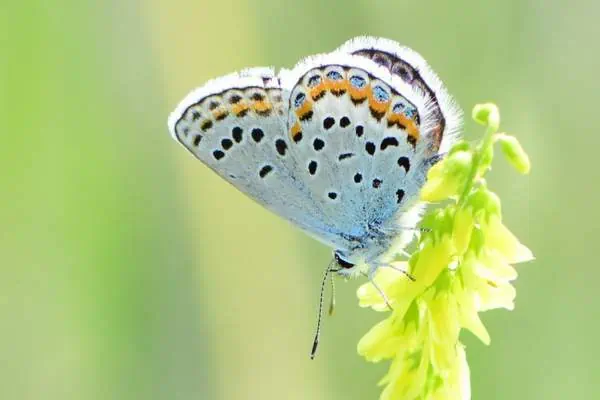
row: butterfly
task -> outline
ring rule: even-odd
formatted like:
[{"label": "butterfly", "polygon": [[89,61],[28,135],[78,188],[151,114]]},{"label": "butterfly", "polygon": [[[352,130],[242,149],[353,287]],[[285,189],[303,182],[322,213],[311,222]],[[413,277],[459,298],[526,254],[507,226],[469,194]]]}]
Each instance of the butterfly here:
[{"label": "butterfly", "polygon": [[290,70],[282,69],[277,75],[272,68],[251,68],[212,80],[189,94],[170,115],[168,124],[171,135],[193,155],[231,184],[262,205],[334,250],[334,257],[325,274],[334,271],[344,276],[367,275],[371,280],[379,267],[392,267],[390,263],[412,239],[424,206],[417,200],[430,167],[441,158],[457,137],[461,126],[462,113],[437,76],[418,53],[391,40],[371,37],[358,37],[350,40],[334,51],[305,58]]}]

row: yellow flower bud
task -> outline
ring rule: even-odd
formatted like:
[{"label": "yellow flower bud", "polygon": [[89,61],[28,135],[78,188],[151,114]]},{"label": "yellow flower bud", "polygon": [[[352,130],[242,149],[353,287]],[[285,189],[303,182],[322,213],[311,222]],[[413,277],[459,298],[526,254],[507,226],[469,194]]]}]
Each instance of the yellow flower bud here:
[{"label": "yellow flower bud", "polygon": [[473,253],[469,253],[465,258],[459,269],[462,279],[457,279],[453,287],[453,291],[460,305],[459,310],[459,318],[461,326],[470,331],[485,344],[489,346],[490,340],[490,336],[479,317],[478,312],[479,311],[477,294],[473,289],[477,288],[481,280],[475,273],[476,263],[476,259]]},{"label": "yellow flower bud", "polygon": [[468,151],[456,151],[445,159],[432,167],[428,174],[428,179],[421,191],[421,199],[425,201],[435,202],[444,200],[452,196],[457,195],[464,186],[468,177],[472,164],[472,153]]},{"label": "yellow flower bud", "polygon": [[394,322],[391,318],[387,318],[376,325],[360,340],[357,346],[357,352],[371,362],[378,362],[382,360],[394,357],[404,343],[402,343],[404,336],[402,330],[394,326]]},{"label": "yellow flower bud", "polygon": [[516,138],[505,134],[495,134],[495,140],[499,143],[503,153],[511,165],[521,174],[527,174],[530,172],[531,164],[528,156]]},{"label": "yellow flower bud", "polygon": [[458,306],[452,293],[447,290],[443,290],[438,292],[434,295],[432,300],[428,302],[429,311],[430,339],[430,344],[431,348],[430,352],[432,365],[436,371],[446,371],[451,368],[455,357],[455,344],[457,344],[460,327],[458,317]]},{"label": "yellow flower bud", "polygon": [[474,209],[473,213],[479,218],[483,215],[487,219],[491,215],[501,215],[501,202],[498,196],[494,193],[490,191],[485,187],[479,187],[470,194],[466,200],[466,204]]},{"label": "yellow flower bud", "polygon": [[532,260],[533,256],[530,250],[526,247],[522,245],[519,241],[506,226],[503,225],[499,215],[491,215],[487,221],[482,221],[481,224],[482,231],[485,238],[485,245],[490,248],[496,250],[505,258],[508,263],[513,263],[526,262]]},{"label": "yellow flower bud", "polygon": [[479,305],[479,311],[485,311],[499,308],[503,308],[509,310],[514,310],[514,300],[516,296],[516,289],[510,284],[497,284],[496,282],[485,280],[481,280],[481,285],[478,286],[477,290]]},{"label": "yellow flower bud", "polygon": [[420,255],[413,272],[417,282],[412,282],[410,285],[419,284],[426,288],[433,283],[443,269],[447,267],[451,260],[453,253],[453,245],[449,236],[443,236],[439,243],[434,245],[431,241],[428,241],[420,251]]},{"label": "yellow flower bud", "polygon": [[471,209],[466,207],[459,207],[455,213],[454,223],[452,236],[457,255],[462,256],[465,252],[470,241],[472,232],[474,225],[474,221]]},{"label": "yellow flower bud", "polygon": [[474,107],[472,113],[472,118],[477,122],[482,125],[487,125],[496,132],[498,128],[500,123],[500,116],[498,108],[495,104],[491,103],[486,103],[482,104],[479,104]]},{"label": "yellow flower bud", "polygon": [[[388,298],[393,308],[393,313],[395,317],[402,317],[411,303],[413,298],[424,289],[420,281],[414,282],[406,278],[406,276],[397,270],[409,271],[408,262],[391,262],[392,268],[388,268],[382,267],[378,269],[374,279],[377,284]],[[385,302],[379,291],[375,288],[371,282],[366,282],[357,288],[357,296],[359,299],[359,306],[364,307],[370,307],[376,311],[385,312],[389,311],[389,307]]]},{"label": "yellow flower bud", "polygon": [[471,165],[473,156],[471,152],[467,151],[457,151],[448,157],[444,165],[444,174],[453,177],[465,177],[465,174],[469,172]]}]

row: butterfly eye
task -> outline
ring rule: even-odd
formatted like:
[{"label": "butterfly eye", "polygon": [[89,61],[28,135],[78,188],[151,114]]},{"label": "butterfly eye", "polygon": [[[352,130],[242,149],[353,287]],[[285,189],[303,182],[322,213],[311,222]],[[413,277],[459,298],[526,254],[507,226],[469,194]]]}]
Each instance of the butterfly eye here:
[{"label": "butterfly eye", "polygon": [[383,87],[379,86],[375,86],[373,90],[374,95],[375,99],[379,102],[386,102],[390,99],[390,95],[389,94]]},{"label": "butterfly eye", "polygon": [[339,267],[343,268],[344,269],[349,269],[354,267],[356,265],[342,259],[336,251],[335,256],[335,260]]},{"label": "butterfly eye", "polygon": [[328,78],[335,81],[343,79],[341,74],[338,72],[334,70],[329,72],[328,71],[327,76]]},{"label": "butterfly eye", "polygon": [[299,108],[304,102],[306,98],[306,96],[304,93],[300,93],[295,97],[294,102],[294,106],[297,108]]},{"label": "butterfly eye", "polygon": [[317,75],[311,76],[308,80],[307,86],[310,88],[312,88],[318,85],[321,81],[321,76]]},{"label": "butterfly eye", "polygon": [[366,84],[366,80],[363,78],[359,76],[352,76],[350,79],[350,81],[351,85],[355,87],[360,89],[364,88]]}]

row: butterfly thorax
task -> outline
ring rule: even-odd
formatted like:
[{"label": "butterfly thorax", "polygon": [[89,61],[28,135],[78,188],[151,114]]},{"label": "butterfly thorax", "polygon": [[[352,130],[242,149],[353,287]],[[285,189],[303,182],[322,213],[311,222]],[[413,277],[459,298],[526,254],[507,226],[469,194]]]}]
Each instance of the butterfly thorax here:
[{"label": "butterfly thorax", "polygon": [[345,276],[354,276],[367,273],[373,274],[379,266],[388,264],[400,255],[405,247],[410,243],[416,230],[415,226],[419,220],[422,209],[419,204],[402,213],[398,219],[391,224],[379,226],[373,226],[363,237],[357,238],[350,242],[352,244],[349,248],[341,249],[337,249],[334,253],[335,260],[337,264],[339,274]]}]

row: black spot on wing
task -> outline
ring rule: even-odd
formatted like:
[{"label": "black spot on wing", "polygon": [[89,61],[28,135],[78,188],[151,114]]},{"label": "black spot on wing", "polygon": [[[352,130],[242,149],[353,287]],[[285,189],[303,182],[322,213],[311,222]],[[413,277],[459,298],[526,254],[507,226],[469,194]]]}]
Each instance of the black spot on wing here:
[{"label": "black spot on wing", "polygon": [[335,124],[335,119],[332,117],[328,117],[323,120],[323,125],[324,129],[328,130],[329,129]]},{"label": "black spot on wing", "polygon": [[282,139],[277,139],[275,142],[275,146],[277,151],[279,155],[284,156],[286,152],[287,148],[287,143]]},{"label": "black spot on wing", "polygon": [[405,194],[404,190],[400,189],[399,188],[396,192],[397,199],[397,203],[400,204]]},{"label": "black spot on wing", "polygon": [[387,137],[383,139],[381,143],[380,148],[382,151],[386,149],[387,147],[392,146],[399,146],[399,144],[398,140],[394,137]]},{"label": "black spot on wing", "polygon": [[264,137],[264,133],[262,129],[258,128],[254,128],[251,132],[251,135],[255,142],[259,143],[262,139]]},{"label": "black spot on wing", "polygon": [[242,137],[243,131],[241,127],[234,127],[232,130],[232,136],[236,143],[240,143],[242,141]]},{"label": "black spot on wing", "polygon": [[364,127],[361,125],[357,125],[355,129],[356,134],[359,138],[360,137],[364,134]]},{"label": "black spot on wing", "polygon": [[221,144],[224,150],[229,150],[233,145],[233,144],[232,140],[228,138],[224,138],[223,140],[222,138]]},{"label": "black spot on wing", "polygon": [[313,147],[315,151],[319,151],[322,150],[325,145],[325,143],[322,139],[318,138],[315,138],[313,142]]},{"label": "black spot on wing", "polygon": [[369,155],[374,155],[376,148],[375,144],[371,142],[367,142],[365,145],[365,149]]},{"label": "black spot on wing", "polygon": [[410,167],[410,162],[408,158],[408,157],[403,156],[399,158],[397,162],[399,166],[399,167],[404,168],[404,169],[406,173],[409,171]]},{"label": "black spot on wing", "polygon": [[229,103],[233,105],[239,103],[242,99],[243,98],[239,95],[235,94],[229,98]]},{"label": "black spot on wing", "polygon": [[269,165],[265,165],[260,169],[259,174],[260,177],[263,178],[273,170],[273,167]]}]

